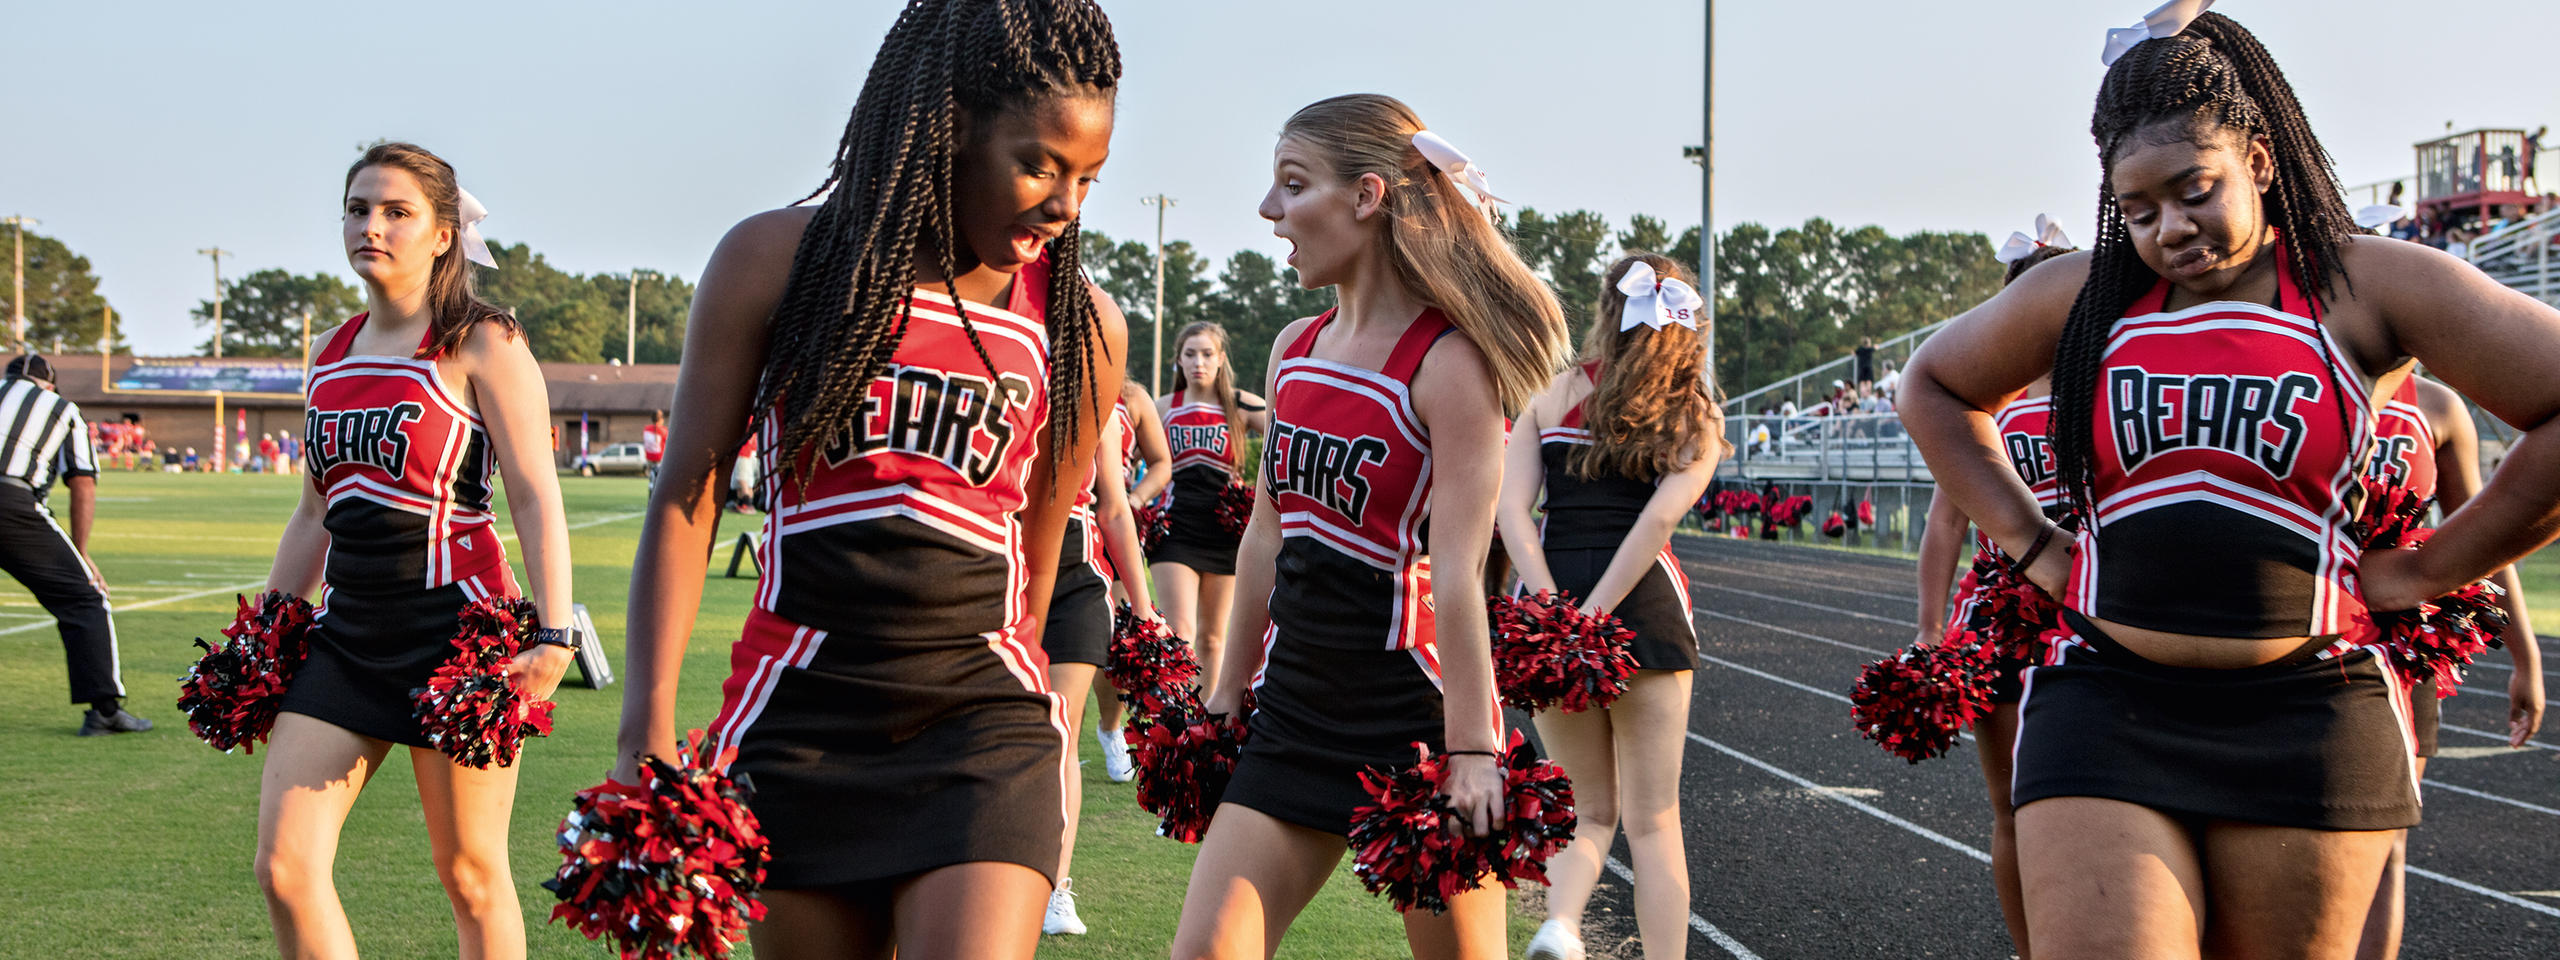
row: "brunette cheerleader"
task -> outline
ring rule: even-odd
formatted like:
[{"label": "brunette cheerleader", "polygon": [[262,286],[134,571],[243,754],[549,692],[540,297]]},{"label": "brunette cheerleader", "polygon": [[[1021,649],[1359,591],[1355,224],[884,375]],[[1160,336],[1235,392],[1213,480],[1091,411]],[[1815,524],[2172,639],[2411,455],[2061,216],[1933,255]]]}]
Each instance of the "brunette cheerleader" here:
[{"label": "brunette cheerleader", "polygon": [[1149,556],[1156,594],[1170,630],[1191,641],[1206,677],[1218,677],[1233,594],[1239,539],[1218,517],[1221,494],[1236,477],[1247,435],[1264,436],[1271,420],[1262,397],[1237,389],[1226,330],[1218,323],[1202,321],[1184,326],[1176,340],[1181,387],[1157,401],[1172,460],[1171,481],[1163,504],[1168,526],[1161,545]]},{"label": "brunette cheerleader", "polygon": [[[1130,525],[1134,542],[1144,544],[1134,513],[1137,505],[1148,503],[1165,489],[1171,479],[1171,456],[1153,398],[1134,380],[1125,380],[1114,414],[1118,440],[1118,455],[1126,488],[1121,515]],[[1102,750],[1107,778],[1113,782],[1128,782],[1134,777],[1134,767],[1124,735],[1124,707],[1107,678],[1097,678],[1092,685],[1097,707],[1096,738]],[[1114,602],[1130,603],[1143,617],[1159,617],[1153,605],[1150,579],[1141,548],[1136,563],[1124,563],[1106,552],[1107,574]]]},{"label": "brunette cheerleader", "polygon": [[[2358,613],[2408,609],[2512,563],[2560,531],[2560,386],[2541,373],[2560,364],[2560,312],[2497,284],[2466,264],[2420,246],[2357,235],[2327,158],[2275,62],[2241,25],[2182,0],[2112,37],[2092,124],[2102,166],[2097,244],[2031,272],[1930,339],[1905,375],[1902,417],[1942,486],[2032,580],[2062,600],[2069,633],[2024,682],[2013,783],[2023,897],[2037,957],[2351,956],[2396,832],[2419,819],[2405,698]],[[2376,411],[2406,375],[2409,354],[2525,432],[2498,475],[2421,547],[2360,554],[2347,533]],[[2063,535],[1997,447],[1993,411],[2048,371],[2053,379],[2051,432],[2062,503],[2082,529]]]},{"label": "brunette cheerleader", "polygon": [[[2024,910],[2018,879],[2013,805],[2010,800],[2011,758],[2023,670],[2033,664],[2002,657],[1997,663],[1989,714],[1975,725],[1978,756],[1992,811],[1991,859],[1997,896],[2020,960],[2031,960]],[[1919,644],[1934,645],[1948,636],[1949,591],[1969,522],[1952,497],[1934,491],[1919,549]],[[1994,419],[2006,457],[2049,517],[2059,517],[2048,433],[2050,377],[2036,379],[2018,398],[2001,407]],[[2006,265],[2004,287],[2036,265],[2076,250],[2048,219],[2039,214],[2036,238],[2017,232],[1996,254]],[[1973,614],[1970,590],[1954,595],[1955,623],[1961,627]],[[2006,562],[1986,536],[1977,540],[1977,561]],[[2007,625],[2013,633],[2041,629],[2030,625]]]},{"label": "brunette cheerleader", "polygon": [[491,472],[503,475],[514,529],[521,540],[544,643],[517,655],[508,671],[533,697],[548,698],[573,657],[567,530],[547,441],[550,412],[541,371],[513,317],[473,295],[473,264],[495,265],[475,226],[487,212],[457,186],[453,167],[420,146],[386,142],[371,147],[348,171],[342,210],[343,243],[351,266],[365,284],[368,309],[327,335],[311,369],[307,414],[308,482],[279,542],[267,589],[320,600],[309,660],[295,675],[273,728],[262,780],[256,869],[282,956],[353,957],[356,944],[331,880],[339,832],[356,798],[394,744],[408,747],[438,877],[450,899],[463,957],[523,957],[523,912],[515,896],[506,839],[518,773],[514,764],[474,770],[433,749],[414,716],[411,693],[453,654],[458,610],[477,599],[518,596],[491,509]]},{"label": "brunette cheerleader", "polygon": [[[2461,396],[2439,383],[2412,373],[2385,407],[2377,424],[2374,452],[2365,472],[2368,479],[2405,486],[2421,498],[2434,497],[2445,515],[2460,509],[2481,488],[2477,429]],[[2512,566],[2489,578],[2505,592],[2501,603],[2511,620],[2502,637],[2513,669],[2508,682],[2510,745],[2521,749],[2538,729],[2546,702],[2539,652],[2524,598]],[[2407,840],[2405,831],[2396,839],[2357,954],[2366,960],[2385,960],[2397,956],[2405,911],[2405,864]],[[2438,747],[2441,712],[2436,681],[2431,677],[2410,691],[2417,768],[2421,774]]]},{"label": "brunette cheerleader", "polygon": [[1108,152],[1120,60],[1108,19],[1085,0],[913,0],[889,30],[850,117],[821,203],[747,218],[716,249],[695,299],[669,444],[633,574],[629,666],[616,779],[630,783],[640,754],[674,755],[676,676],[699,601],[721,458],[752,431],[765,451],[767,515],[762,575],[710,735],[755,788],[751,805],[771,842],[765,918],[750,931],[758,957],[1030,957],[1061,862],[1071,758],[1065,717],[1048,684],[1041,642],[1070,511],[1119,388],[1125,323],[1078,269],[1078,208]]},{"label": "brunette cheerleader", "polygon": [[[1246,639],[1224,663],[1208,709],[1231,715],[1254,693],[1249,738],[1196,860],[1174,946],[1175,958],[1267,958],[1342,857],[1354,807],[1366,801],[1358,772],[1413,763],[1416,741],[1450,757],[1449,795],[1473,835],[1501,826],[1500,719],[1494,696],[1481,573],[1499,479],[1504,411],[1519,409],[1561,364],[1565,328],[1554,298],[1504,241],[1484,209],[1483,175],[1394,98],[1352,94],[1308,105],[1284,124],[1261,213],[1294,248],[1288,259],[1308,287],[1336,286],[1341,309],[1290,324],[1271,347],[1273,422],[1252,519],[1237,561],[1240,595],[1229,635]],[[1489,958],[1504,955],[1503,890],[1498,886],[1453,896],[1448,913],[1407,912],[1404,927],[1415,956]]]},{"label": "brunette cheerleader", "polygon": [[[1638,671],[1625,692],[1607,707],[1575,713],[1551,710],[1535,715],[1541,743],[1573,780],[1578,822],[1571,845],[1548,865],[1547,919],[1527,948],[1528,960],[1582,960],[1581,920],[1621,822],[1625,825],[1633,868],[1637,921],[1647,960],[1684,957],[1688,938],[1689,889],[1678,802],[1692,676],[1699,658],[1685,573],[1668,545],[1674,527],[1707,490],[1722,454],[1721,419],[1705,367],[1701,301],[1676,262],[1654,254],[1632,254],[1610,267],[1580,365],[1556,376],[1515,422],[1507,449],[1499,517],[1523,590],[1561,590],[1576,598],[1585,612],[1614,614],[1632,632]],[[1544,523],[1531,514],[1544,492]]]}]

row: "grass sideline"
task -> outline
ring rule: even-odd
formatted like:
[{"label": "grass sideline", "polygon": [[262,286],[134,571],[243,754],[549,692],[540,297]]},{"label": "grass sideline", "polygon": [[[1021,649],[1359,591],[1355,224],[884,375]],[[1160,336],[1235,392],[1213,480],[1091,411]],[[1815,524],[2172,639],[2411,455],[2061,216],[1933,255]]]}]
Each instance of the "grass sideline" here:
[{"label": "grass sideline", "polygon": [[[0,577],[0,807],[14,820],[0,836],[1,885],[15,912],[0,957],[264,958],[274,956],[265,909],[251,876],[261,756],[224,756],[191,737],[173,704],[179,680],[198,652],[190,642],[229,623],[236,591],[262,581],[298,490],[296,477],[111,473],[104,477],[92,552],[114,592],[128,704],[158,725],[151,733],[92,740],[74,737],[80,714],[68,701],[60,645],[51,621],[16,582]],[[1082,736],[1087,801],[1073,874],[1089,936],[1043,938],[1042,957],[1133,958],[1165,955],[1195,848],[1153,836],[1154,820],[1133,805],[1129,787],[1103,778],[1097,747]],[[395,749],[345,824],[336,883],[366,957],[454,956],[450,911],[432,873],[412,774]],[[529,745],[511,830],[512,868],[534,958],[605,957],[610,952],[547,920],[552,896],[537,886],[558,864],[552,831],[572,792],[601,780],[608,767],[622,690],[562,689],[555,736]],[[563,478],[577,588],[618,666],[630,561],[637,542],[643,486],[636,478]],[[1406,955],[1400,925],[1391,907],[1361,890],[1346,863],[1297,923],[1285,956],[1355,960]],[[752,580],[724,578],[726,543],[714,564],[683,675],[678,714],[687,724],[706,724],[716,708],[729,648],[749,606]],[[1510,949],[1520,950],[1537,923],[1515,908]],[[731,539],[753,519],[730,514],[721,531]]]}]

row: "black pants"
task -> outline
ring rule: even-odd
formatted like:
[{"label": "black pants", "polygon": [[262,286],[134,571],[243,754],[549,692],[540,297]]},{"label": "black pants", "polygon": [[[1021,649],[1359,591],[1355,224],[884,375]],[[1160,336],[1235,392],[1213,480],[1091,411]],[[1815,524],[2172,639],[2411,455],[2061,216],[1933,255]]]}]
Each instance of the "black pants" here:
[{"label": "black pants", "polygon": [[0,569],[21,583],[57,621],[66,656],[72,703],[86,704],[125,694],[119,678],[117,645],[109,604],[90,579],[87,565],[66,534],[27,486],[0,480]]}]

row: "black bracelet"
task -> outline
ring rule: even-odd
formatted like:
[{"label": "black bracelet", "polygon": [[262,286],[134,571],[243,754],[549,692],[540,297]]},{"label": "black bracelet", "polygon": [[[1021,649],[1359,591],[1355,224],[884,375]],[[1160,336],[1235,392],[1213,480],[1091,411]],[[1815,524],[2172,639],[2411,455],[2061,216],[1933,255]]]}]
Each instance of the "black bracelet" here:
[{"label": "black bracelet", "polygon": [[558,646],[576,652],[579,648],[574,632],[567,628],[540,628],[535,631],[535,644]]},{"label": "black bracelet", "polygon": [[1443,750],[1443,756],[1475,755],[1498,759],[1502,755],[1496,751],[1486,750]]},{"label": "black bracelet", "polygon": [[2027,552],[2011,564],[2010,569],[2013,574],[2023,577],[2034,562],[2046,548],[2052,539],[2058,527],[2050,523],[2045,523],[2041,529],[2039,535]]}]

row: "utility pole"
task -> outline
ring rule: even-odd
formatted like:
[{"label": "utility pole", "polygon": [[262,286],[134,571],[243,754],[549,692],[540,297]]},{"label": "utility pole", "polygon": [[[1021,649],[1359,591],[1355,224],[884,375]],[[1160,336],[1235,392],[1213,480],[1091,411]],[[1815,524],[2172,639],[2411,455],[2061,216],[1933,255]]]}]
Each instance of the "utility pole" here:
[{"label": "utility pole", "polygon": [[208,256],[212,259],[215,291],[213,320],[214,332],[212,343],[214,358],[223,357],[224,332],[222,314],[225,297],[220,271],[220,259],[224,256],[237,255],[216,246],[197,250],[198,254]]},{"label": "utility pole", "polygon": [[[1701,214],[1698,274],[1704,309],[1707,354],[1712,375],[1716,336],[1715,320],[1718,285],[1716,278],[1716,237],[1712,215],[1714,98],[1713,92],[1714,58],[1713,29],[1715,16],[1713,0],[1706,0],[1705,13],[1703,87],[1703,145],[1683,148],[1683,154],[1701,167]],[[1746,335],[1738,381],[1733,392],[1739,393],[1743,381],[1747,381],[1748,339]]]},{"label": "utility pole", "polygon": [[1164,235],[1166,210],[1176,205],[1176,200],[1160,193],[1147,197],[1141,197],[1141,203],[1157,208],[1157,238],[1155,248],[1155,306],[1151,320],[1153,328],[1153,363],[1150,369],[1150,392],[1161,396],[1161,374],[1165,364],[1163,341],[1165,313]]},{"label": "utility pole", "polygon": [[21,352],[25,351],[26,323],[24,309],[24,230],[31,225],[40,225],[40,221],[20,215],[14,215],[0,219],[0,223],[15,227],[15,263],[10,342]]},{"label": "utility pole", "polygon": [[313,308],[306,305],[303,309],[301,315],[302,327],[301,332],[302,364],[306,381],[311,363],[311,323],[314,313]]},{"label": "utility pole", "polygon": [[626,334],[626,355],[624,363],[627,368],[636,362],[636,298],[637,284],[642,275],[646,274],[654,278],[660,278],[657,272],[635,267],[629,277],[629,293],[627,299]]}]

